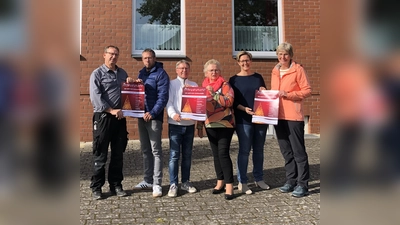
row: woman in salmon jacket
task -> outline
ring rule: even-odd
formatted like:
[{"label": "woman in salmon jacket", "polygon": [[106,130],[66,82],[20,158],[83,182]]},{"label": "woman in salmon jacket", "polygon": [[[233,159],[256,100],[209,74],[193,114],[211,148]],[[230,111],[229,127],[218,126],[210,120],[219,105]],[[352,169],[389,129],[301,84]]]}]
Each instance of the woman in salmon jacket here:
[{"label": "woman in salmon jacket", "polygon": [[297,197],[302,197],[308,194],[309,169],[308,156],[306,152],[304,140],[304,117],[302,107],[303,100],[311,95],[311,88],[305,71],[301,64],[296,63],[292,60],[293,56],[293,48],[291,44],[287,43],[282,43],[278,46],[276,51],[279,63],[273,68],[271,76],[271,90],[279,90],[279,94],[280,99],[279,106],[278,124],[274,126],[281,152],[285,161],[286,179],[286,183],[279,190],[285,193],[292,192],[292,196]]}]

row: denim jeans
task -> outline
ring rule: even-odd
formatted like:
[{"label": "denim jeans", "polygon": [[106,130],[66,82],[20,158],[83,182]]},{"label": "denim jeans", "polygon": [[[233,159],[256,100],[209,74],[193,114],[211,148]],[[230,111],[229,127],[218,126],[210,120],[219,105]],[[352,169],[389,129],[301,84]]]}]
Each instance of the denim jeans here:
[{"label": "denim jeans", "polygon": [[237,161],[238,176],[238,180],[240,183],[247,184],[248,182],[247,171],[250,151],[253,147],[253,152],[252,156],[253,162],[253,175],[256,182],[263,180],[263,173],[264,151],[264,146],[266,135],[268,125],[262,124],[236,124],[236,132],[238,137],[239,145],[239,151]]},{"label": "denim jeans", "polygon": [[193,142],[195,129],[195,125],[185,126],[179,125],[169,124],[169,131],[170,151],[169,164],[170,184],[178,184],[178,179],[179,163],[180,155],[182,152],[181,167],[181,182],[183,183],[190,180],[191,159],[192,155]]},{"label": "denim jeans", "polygon": [[162,149],[161,145],[162,129],[162,122],[157,120],[152,120],[145,122],[143,118],[139,118],[138,121],[139,134],[140,138],[141,149],[143,154],[144,174],[144,181],[151,184],[157,185],[161,185],[163,173],[162,172]]}]

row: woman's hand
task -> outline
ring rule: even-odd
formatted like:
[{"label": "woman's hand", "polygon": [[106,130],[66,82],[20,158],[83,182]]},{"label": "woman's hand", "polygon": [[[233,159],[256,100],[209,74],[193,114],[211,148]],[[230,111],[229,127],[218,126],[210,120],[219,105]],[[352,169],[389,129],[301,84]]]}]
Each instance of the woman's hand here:
[{"label": "woman's hand", "polygon": [[210,95],[214,95],[215,92],[214,91],[212,86],[209,85],[205,88],[208,90],[210,94]]},{"label": "woman's hand", "polygon": [[197,129],[198,131],[198,137],[203,138],[203,129]]},{"label": "woman's hand", "polygon": [[245,107],[244,110],[247,114],[252,115],[256,114],[252,111],[252,109],[248,107],[247,107]]},{"label": "woman's hand", "polygon": [[279,96],[277,97],[287,97],[287,92],[285,91],[279,91],[277,95]]}]

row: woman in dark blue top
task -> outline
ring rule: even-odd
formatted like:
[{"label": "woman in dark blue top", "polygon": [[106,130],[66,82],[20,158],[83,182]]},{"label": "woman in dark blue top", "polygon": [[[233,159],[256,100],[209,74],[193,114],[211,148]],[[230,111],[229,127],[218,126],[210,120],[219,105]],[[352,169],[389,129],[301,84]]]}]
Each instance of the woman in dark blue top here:
[{"label": "woman in dark blue top", "polygon": [[253,174],[256,186],[257,186],[263,189],[269,189],[270,187],[264,182],[263,177],[264,146],[268,124],[256,124],[252,123],[252,119],[255,93],[256,90],[265,90],[265,83],[263,77],[259,74],[251,71],[252,55],[248,52],[243,51],[238,53],[237,58],[237,62],[241,69],[239,73],[231,77],[229,81],[230,84],[234,90],[235,99],[233,105],[236,124],[236,131],[239,142],[239,152],[237,160],[238,178],[239,183],[237,188],[243,193],[252,194],[252,192],[247,185],[248,181],[247,173],[248,161],[251,148],[253,147]]}]

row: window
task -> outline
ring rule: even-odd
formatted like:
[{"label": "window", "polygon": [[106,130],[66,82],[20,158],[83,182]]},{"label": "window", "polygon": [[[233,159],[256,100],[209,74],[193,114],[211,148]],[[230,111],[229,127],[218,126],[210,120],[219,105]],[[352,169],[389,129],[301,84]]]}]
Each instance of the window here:
[{"label": "window", "polygon": [[29,38],[27,38],[27,31],[26,22],[27,18],[25,9],[27,5],[25,1],[17,0],[2,0],[0,3],[0,52],[4,54],[8,52],[25,51],[26,44]]},{"label": "window", "polygon": [[233,0],[233,33],[233,55],[235,56],[238,52],[243,50],[251,52],[254,58],[276,58],[275,50],[279,43],[283,40],[281,16],[281,0]]},{"label": "window", "polygon": [[133,14],[132,57],[139,57],[144,49],[149,48],[153,49],[156,53],[157,57],[185,57],[185,32],[184,15],[185,15],[184,8],[184,0],[154,0],[150,1],[142,0],[133,0]]}]

